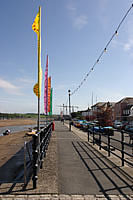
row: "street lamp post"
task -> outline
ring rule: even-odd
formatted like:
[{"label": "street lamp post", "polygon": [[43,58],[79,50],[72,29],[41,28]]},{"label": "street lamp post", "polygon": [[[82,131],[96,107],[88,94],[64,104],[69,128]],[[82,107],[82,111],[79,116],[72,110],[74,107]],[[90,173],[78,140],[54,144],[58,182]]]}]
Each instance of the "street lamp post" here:
[{"label": "street lamp post", "polygon": [[68,90],[69,98],[69,118],[70,116],[69,123],[69,131],[71,131],[71,110],[70,97],[70,92],[72,91]]}]

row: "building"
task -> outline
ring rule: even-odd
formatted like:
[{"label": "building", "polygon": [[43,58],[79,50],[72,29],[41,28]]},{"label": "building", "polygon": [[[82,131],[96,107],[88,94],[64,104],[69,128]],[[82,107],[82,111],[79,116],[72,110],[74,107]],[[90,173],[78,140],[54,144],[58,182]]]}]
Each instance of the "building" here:
[{"label": "building", "polygon": [[112,125],[114,118],[114,110],[115,102],[100,102],[92,106],[92,112],[94,117],[95,115],[95,120],[99,121],[101,125],[108,126],[108,125]]},{"label": "building", "polygon": [[82,110],[82,114],[83,118],[87,119],[89,121],[93,121],[95,120],[100,122],[102,126],[103,125],[112,125],[112,123],[114,119],[114,107],[115,103],[113,102],[99,102],[97,103],[91,107],[91,109],[88,108],[87,110],[83,111]]},{"label": "building", "polygon": [[124,98],[115,104],[114,115],[115,121],[122,121],[120,122],[125,121],[132,123],[133,119],[133,97],[128,97]]}]

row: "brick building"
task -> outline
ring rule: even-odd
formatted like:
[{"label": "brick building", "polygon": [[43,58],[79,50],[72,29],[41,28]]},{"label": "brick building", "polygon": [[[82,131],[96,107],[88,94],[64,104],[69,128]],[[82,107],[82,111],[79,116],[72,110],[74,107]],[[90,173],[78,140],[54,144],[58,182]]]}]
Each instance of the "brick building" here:
[{"label": "brick building", "polygon": [[115,104],[114,113],[115,122],[116,121],[131,121],[129,122],[133,121],[133,97],[128,97],[124,98]]}]

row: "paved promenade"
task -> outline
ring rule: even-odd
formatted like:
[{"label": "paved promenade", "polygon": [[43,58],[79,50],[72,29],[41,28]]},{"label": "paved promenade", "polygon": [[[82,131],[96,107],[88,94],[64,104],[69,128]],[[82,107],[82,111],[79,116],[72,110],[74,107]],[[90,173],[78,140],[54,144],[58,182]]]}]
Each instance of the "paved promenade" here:
[{"label": "paved promenade", "polygon": [[112,200],[121,199],[133,199],[133,170],[127,166],[122,168],[119,161],[112,157],[111,156],[110,161],[106,158],[106,154],[107,154],[104,150],[99,152],[98,148],[87,142],[87,137],[86,133],[80,131],[74,128],[73,128],[71,132],[68,129],[67,125],[64,125],[60,122],[56,122],[55,126],[55,130],[52,136],[46,160],[44,160],[44,165],[43,170],[40,170],[39,174],[38,187],[36,190],[32,190],[32,182],[29,183],[30,187],[28,186],[26,191],[20,192],[18,193],[14,191],[11,195],[0,195],[0,199],[8,198],[9,199],[31,199],[38,200],[36,199],[53,200],[69,200],[69,199],[73,200],[108,199],[114,199]]},{"label": "paved promenade", "polygon": [[109,195],[123,195],[123,198],[127,194],[133,194],[133,182],[132,177],[128,176],[122,172],[120,165],[111,164],[106,158],[103,154],[99,153],[99,151],[86,141],[84,141],[87,133],[83,133],[84,140],[81,139],[79,134],[75,131],[75,133],[68,131],[68,128],[62,125],[57,124],[56,131],[57,136],[58,152],[58,166],[59,170],[58,174],[59,182],[59,194],[83,194],[104,195],[107,199]]}]

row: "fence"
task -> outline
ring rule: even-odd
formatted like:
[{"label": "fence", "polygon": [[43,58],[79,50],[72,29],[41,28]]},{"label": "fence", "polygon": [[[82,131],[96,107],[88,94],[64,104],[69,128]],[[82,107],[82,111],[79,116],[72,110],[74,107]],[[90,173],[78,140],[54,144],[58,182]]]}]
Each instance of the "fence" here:
[{"label": "fence", "polygon": [[[120,139],[113,138],[110,134],[104,135],[102,133],[94,131],[93,128],[91,131],[89,128],[88,133],[88,143],[90,140],[90,135],[92,135],[92,141],[93,145],[97,144],[99,146],[99,150],[104,149],[108,152],[108,156],[112,155],[111,154],[111,153],[120,159],[121,161],[122,166],[124,166],[125,162],[131,166],[133,167],[133,142],[132,140],[132,144],[127,143],[127,140],[125,143],[125,138],[128,137],[127,134],[131,134],[130,133],[122,131],[120,133]],[[116,150],[120,153],[115,153],[115,151]],[[106,146],[103,145],[105,144]]]},{"label": "fence", "polygon": [[[4,142],[1,142],[0,147],[1,154],[0,155],[1,160],[0,165],[0,184],[9,183],[15,183],[13,184],[20,183],[24,183],[24,187],[26,184],[28,176],[28,172],[31,170],[32,162],[30,152],[31,152],[31,148],[32,146],[31,141],[22,143],[23,142],[18,143],[18,140],[14,141],[10,139],[11,140],[6,139],[9,137],[7,136],[3,136]],[[1,187],[1,191],[3,189],[2,185]],[[2,138],[1,140],[3,141]]]},{"label": "fence", "polygon": [[53,122],[52,122],[48,124],[47,124],[45,128],[41,129],[38,133],[32,136],[33,138],[33,146],[32,144],[33,151],[32,149],[33,159],[33,186],[34,190],[37,186],[37,182],[38,176],[37,176],[39,169],[41,169],[43,166],[43,159],[46,155],[46,151],[48,148],[48,146],[50,139],[52,131]]}]

